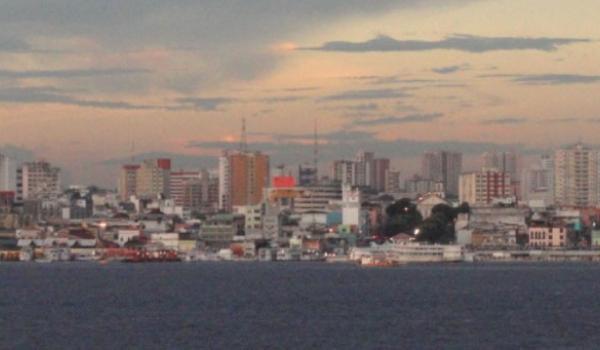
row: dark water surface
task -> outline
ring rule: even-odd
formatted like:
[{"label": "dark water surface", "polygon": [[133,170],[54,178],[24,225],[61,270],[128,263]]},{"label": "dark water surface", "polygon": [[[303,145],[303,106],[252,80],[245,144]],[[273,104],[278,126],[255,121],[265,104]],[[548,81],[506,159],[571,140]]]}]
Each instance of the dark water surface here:
[{"label": "dark water surface", "polygon": [[0,349],[326,349],[393,349],[582,348],[600,348],[600,264],[473,264],[412,266],[389,269],[363,269],[349,265],[333,265],[321,263],[220,263],[133,265],[122,264],[64,263],[47,264],[3,263],[0,267]]}]

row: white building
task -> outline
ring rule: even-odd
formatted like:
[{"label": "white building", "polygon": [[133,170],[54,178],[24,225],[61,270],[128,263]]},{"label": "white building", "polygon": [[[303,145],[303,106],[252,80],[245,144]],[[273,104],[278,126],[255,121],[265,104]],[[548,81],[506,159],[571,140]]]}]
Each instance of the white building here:
[{"label": "white building", "polygon": [[40,199],[49,199],[56,198],[61,193],[60,182],[60,168],[54,167],[49,163],[44,161],[38,161],[36,162],[27,162],[17,169],[17,200]]},{"label": "white building", "polygon": [[599,196],[598,175],[598,159],[599,155],[597,151],[590,148],[582,144],[576,144],[555,151],[554,158],[554,191],[556,204],[561,205],[582,207],[593,206],[597,204]]},{"label": "white building", "polygon": [[231,186],[230,171],[230,164],[227,150],[225,151],[222,156],[219,157],[219,190],[218,203],[219,209],[224,210],[230,208],[230,194],[229,190]]},{"label": "white building", "polygon": [[417,209],[420,213],[424,219],[425,219],[431,216],[432,209],[437,205],[442,204],[449,205],[449,202],[444,199],[443,194],[437,193],[427,193],[417,199]]},{"label": "white building", "polygon": [[263,212],[262,205],[249,205],[245,206],[233,206],[233,213],[243,215],[245,219],[245,231],[246,235],[251,235],[260,234],[262,230],[263,226]]},{"label": "white building", "polygon": [[360,190],[349,185],[344,185],[342,191],[342,221],[343,225],[354,226],[360,229],[364,224],[364,217],[361,210],[361,194]]}]

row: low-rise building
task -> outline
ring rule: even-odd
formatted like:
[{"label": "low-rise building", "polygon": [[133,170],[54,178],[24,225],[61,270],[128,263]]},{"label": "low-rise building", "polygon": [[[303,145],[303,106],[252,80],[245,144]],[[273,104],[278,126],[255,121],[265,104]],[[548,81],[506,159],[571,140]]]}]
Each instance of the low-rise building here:
[{"label": "low-rise building", "polygon": [[529,243],[529,247],[536,247],[541,248],[550,247],[554,248],[561,247],[566,247],[567,243],[567,229],[562,226],[533,226],[528,229]]}]

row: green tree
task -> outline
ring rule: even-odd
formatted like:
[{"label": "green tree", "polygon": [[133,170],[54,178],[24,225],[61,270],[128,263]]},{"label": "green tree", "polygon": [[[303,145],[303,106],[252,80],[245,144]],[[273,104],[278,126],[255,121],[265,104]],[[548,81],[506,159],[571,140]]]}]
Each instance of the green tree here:
[{"label": "green tree", "polygon": [[470,210],[468,203],[463,203],[458,207],[454,208],[444,204],[438,204],[432,208],[432,214],[430,217],[423,221],[419,228],[419,233],[416,238],[419,241],[433,243],[441,243],[445,244],[453,242],[456,238],[455,227],[454,228],[455,221],[459,214],[464,213],[468,213]]},{"label": "green tree", "polygon": [[402,198],[386,208],[387,219],[385,224],[384,231],[385,236],[390,237],[400,233],[413,234],[414,230],[422,223],[423,218],[415,205],[407,198]]}]

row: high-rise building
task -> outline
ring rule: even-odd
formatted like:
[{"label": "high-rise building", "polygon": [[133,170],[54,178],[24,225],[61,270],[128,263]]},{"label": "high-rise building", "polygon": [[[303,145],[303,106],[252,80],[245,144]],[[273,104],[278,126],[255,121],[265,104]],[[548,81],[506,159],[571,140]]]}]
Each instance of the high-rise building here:
[{"label": "high-rise building", "polygon": [[531,201],[535,201],[544,205],[552,205],[554,202],[554,172],[553,157],[546,155],[542,155],[540,160],[529,167],[522,172],[521,191],[524,200]]},{"label": "high-rise building", "polygon": [[392,171],[388,169],[385,174],[385,186],[384,191],[387,193],[395,193],[400,192],[401,186],[401,173],[398,171]]},{"label": "high-rise building", "polygon": [[517,181],[518,167],[518,158],[515,152],[487,152],[482,155],[483,161],[483,168],[488,169],[497,169],[498,171],[508,173],[513,181]]},{"label": "high-rise building", "polygon": [[0,191],[5,192],[14,192],[16,189],[16,185],[14,179],[15,170],[14,165],[15,164],[13,160],[4,154],[0,154]]},{"label": "high-rise building", "polygon": [[457,196],[458,194],[459,177],[462,171],[462,154],[453,152],[441,151],[436,152],[427,152],[422,155],[422,170],[421,174],[424,179],[432,180],[443,184],[446,193],[450,196]]},{"label": "high-rise building", "polygon": [[373,152],[360,151],[357,154],[354,161],[348,160],[340,160],[334,161],[332,168],[332,179],[342,184],[348,184],[352,186],[367,187],[380,192],[385,190],[385,184],[386,180],[385,175],[390,165],[390,160],[385,158],[375,158]]},{"label": "high-rise building", "polygon": [[169,181],[171,169],[171,159],[161,159],[149,159],[143,161],[137,173],[137,195],[141,197],[154,197],[160,195],[165,197],[169,197]]},{"label": "high-rise building", "polygon": [[581,207],[592,206],[597,204],[599,195],[598,176],[598,152],[585,145],[579,143],[555,151],[554,158],[554,185],[555,203],[561,205]]},{"label": "high-rise building", "polygon": [[[182,170],[178,171],[171,171],[169,179],[169,195],[171,199],[173,199],[176,206],[190,207],[186,203],[186,195],[189,202],[200,202],[202,198],[196,198],[190,197],[194,194],[199,194],[201,197],[201,185],[202,173],[198,171],[185,171]],[[198,186],[191,186],[192,183],[197,183]]]},{"label": "high-rise building", "polygon": [[338,160],[333,162],[332,177],[333,180],[343,184],[358,185],[358,173],[357,169],[356,162],[345,160]]},{"label": "high-rise building", "polygon": [[355,160],[356,180],[355,186],[363,186],[372,187],[374,182],[374,153],[372,152],[359,151],[356,156]]},{"label": "high-rise building", "polygon": [[219,204],[221,209],[230,211],[233,206],[255,205],[260,203],[262,200],[264,189],[268,187],[270,178],[269,157],[259,152],[249,152],[245,151],[241,152],[225,151],[219,162]]},{"label": "high-rise building", "polygon": [[218,180],[219,178],[218,195],[218,205],[219,209],[224,210],[231,210],[232,207],[231,202],[230,193],[231,195],[231,172],[230,159],[229,155],[232,154],[232,151],[224,151],[221,157],[219,157]]},{"label": "high-rise building", "polygon": [[299,186],[312,186],[317,185],[318,181],[318,173],[317,169],[313,166],[306,166],[300,165],[298,169],[298,182]]},{"label": "high-rise building", "polygon": [[374,159],[373,164],[373,181],[370,187],[375,190],[379,192],[384,192],[386,188],[386,175],[389,171],[390,167],[390,160],[386,158],[377,158],[379,159]]},{"label": "high-rise building", "polygon": [[137,189],[138,173],[140,166],[135,164],[127,164],[122,166],[118,182],[118,190],[119,198],[123,201],[128,201],[131,196],[137,195]]},{"label": "high-rise building", "polygon": [[468,173],[460,175],[459,194],[459,201],[468,203],[472,205],[483,205],[492,203],[493,200],[498,199],[514,198],[514,192],[511,183],[510,174],[493,169],[476,172]]},{"label": "high-rise building", "polygon": [[50,199],[55,198],[61,193],[60,182],[60,168],[54,167],[49,163],[44,161],[38,161],[34,162],[27,162],[21,165],[17,170],[17,200],[42,199]]},{"label": "high-rise building", "polygon": [[405,191],[409,193],[423,195],[427,193],[433,192],[438,193],[445,193],[444,185],[441,181],[437,181],[429,179],[425,179],[417,175],[416,175],[411,178],[405,181]]}]

